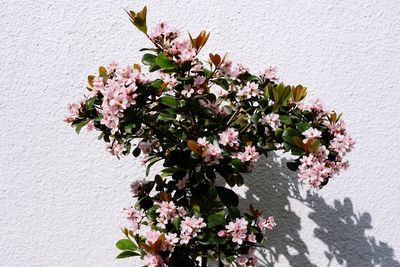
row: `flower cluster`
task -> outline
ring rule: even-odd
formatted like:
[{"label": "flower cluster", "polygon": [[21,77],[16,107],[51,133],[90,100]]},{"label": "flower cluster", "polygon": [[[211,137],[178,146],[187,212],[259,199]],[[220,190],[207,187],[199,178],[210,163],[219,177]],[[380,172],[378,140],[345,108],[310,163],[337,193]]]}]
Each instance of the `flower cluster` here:
[{"label": "flower cluster", "polygon": [[[324,107],[321,101],[319,99],[311,101],[311,104],[302,106],[302,110],[310,110],[316,119],[321,121],[320,126],[321,130],[311,127],[301,133],[305,138],[302,140],[305,147],[310,147],[310,152],[299,159],[300,163],[298,174],[300,180],[308,183],[315,188],[320,188],[322,184],[327,182],[328,179],[339,173],[343,169],[347,169],[349,166],[348,160],[344,156],[353,149],[355,142],[348,134],[344,122],[339,118],[338,120],[336,113],[327,111]],[[325,145],[320,145],[323,140],[323,134],[329,136],[329,142],[325,141]]]},{"label": "flower cluster", "polygon": [[238,210],[239,198],[231,187],[245,184],[243,174],[251,172],[263,156],[278,150],[292,154],[296,158],[288,164],[289,169],[297,172],[300,180],[317,189],[324,187],[332,177],[348,167],[346,155],[354,147],[354,140],[348,135],[344,122],[336,112],[325,109],[320,99],[305,103],[307,89],[299,84],[295,86],[278,83],[279,78],[275,67],[270,66],[261,74],[254,74],[246,67],[217,54],[210,53],[207,61],[202,61],[197,57],[210,36],[204,31],[195,36],[186,37],[163,22],[157,25],[153,31],[147,32],[146,7],[141,12],[128,11],[131,22],[149,38],[155,47],[142,49],[145,53],[142,58],[143,65],[135,64],[123,67],[115,62],[99,69],[99,73],[88,77],[88,93],[81,102],[68,104],[68,114],[65,120],[79,132],[83,126],[100,132],[100,139],[105,141],[107,150],[114,156],[121,157],[131,154],[135,157],[141,156],[148,176],[153,165],[159,161],[163,168],[151,179],[136,180],[131,185],[131,192],[138,202],[124,211],[130,223],[124,230],[127,239],[118,240],[117,247],[122,250],[119,259],[139,255],[147,266],[199,266],[199,259],[204,266],[208,258],[217,260],[220,265],[235,263],[240,266],[256,265],[253,249],[261,245],[266,229],[272,229],[275,225],[274,216],[264,217],[260,211],[251,206],[248,213]]}]

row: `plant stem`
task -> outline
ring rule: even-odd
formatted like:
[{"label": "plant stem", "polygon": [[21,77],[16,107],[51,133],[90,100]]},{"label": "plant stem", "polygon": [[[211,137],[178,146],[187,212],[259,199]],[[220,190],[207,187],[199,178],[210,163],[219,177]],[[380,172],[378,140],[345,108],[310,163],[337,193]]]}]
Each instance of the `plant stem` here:
[{"label": "plant stem", "polygon": [[219,265],[218,263],[219,267],[224,267],[224,265],[220,259],[219,261]]},{"label": "plant stem", "polygon": [[205,256],[202,257],[201,266],[203,267],[207,267],[207,257]]}]

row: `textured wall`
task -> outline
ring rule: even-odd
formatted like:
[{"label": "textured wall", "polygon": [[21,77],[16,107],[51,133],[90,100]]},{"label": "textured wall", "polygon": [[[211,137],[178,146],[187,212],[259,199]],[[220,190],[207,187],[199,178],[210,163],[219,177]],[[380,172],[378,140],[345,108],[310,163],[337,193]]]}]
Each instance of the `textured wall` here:
[{"label": "textured wall", "polygon": [[308,85],[312,95],[319,95],[326,104],[344,112],[350,131],[358,143],[350,158],[353,167],[321,191],[307,193],[307,189],[297,185],[285,168],[280,168],[280,157],[272,157],[247,179],[250,190],[242,190],[242,196],[267,208],[276,216],[279,225],[271,236],[262,260],[264,266],[399,266],[400,252],[400,230],[398,224],[400,213],[399,179],[400,119],[396,108],[400,98],[399,81],[400,59],[400,1],[139,1],[96,1],[0,1],[0,136],[0,266],[140,266],[136,261],[116,261],[114,243],[121,235],[118,228],[123,225],[121,209],[130,203],[129,184],[133,179],[142,177],[143,167],[131,158],[117,160],[104,152],[104,144],[97,141],[93,133],[84,133],[78,136],[62,122],[66,101],[79,100],[86,82],[86,75],[95,72],[98,66],[115,59],[123,63],[139,62],[140,56],[137,50],[150,44],[129,22],[123,8],[141,8],[143,4],[148,4],[150,26],[161,20],[169,21],[178,28],[196,33],[205,28],[213,32],[206,50],[227,51],[232,59],[259,71],[270,64],[277,65],[283,81]]}]

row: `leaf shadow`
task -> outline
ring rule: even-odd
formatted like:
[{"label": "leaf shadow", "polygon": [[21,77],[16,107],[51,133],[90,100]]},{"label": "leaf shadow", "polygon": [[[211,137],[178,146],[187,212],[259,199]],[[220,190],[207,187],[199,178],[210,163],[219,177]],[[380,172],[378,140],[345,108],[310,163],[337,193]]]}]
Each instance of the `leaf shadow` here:
[{"label": "leaf shadow", "polygon": [[277,266],[284,256],[290,266],[318,266],[312,262],[310,255],[313,252],[308,249],[306,242],[301,238],[300,231],[302,227],[300,217],[293,208],[291,204],[294,200],[305,209],[310,210],[308,217],[317,225],[313,232],[315,237],[324,243],[326,247],[319,248],[325,250],[327,267],[338,263],[342,266],[361,267],[377,266],[388,267],[400,267],[400,263],[395,258],[393,249],[387,243],[378,241],[372,236],[366,235],[366,230],[372,229],[372,221],[371,216],[367,211],[360,214],[355,213],[351,199],[335,200],[334,205],[329,205],[323,198],[313,191],[307,192],[306,186],[302,187],[297,181],[296,174],[286,168],[287,159],[276,154],[272,153],[267,159],[263,159],[254,171],[245,177],[245,184],[248,188],[240,202],[240,208],[248,211],[248,206],[251,202],[255,207],[266,211],[266,215],[274,215],[278,225],[266,234],[267,240],[264,249],[259,249],[259,266]]}]

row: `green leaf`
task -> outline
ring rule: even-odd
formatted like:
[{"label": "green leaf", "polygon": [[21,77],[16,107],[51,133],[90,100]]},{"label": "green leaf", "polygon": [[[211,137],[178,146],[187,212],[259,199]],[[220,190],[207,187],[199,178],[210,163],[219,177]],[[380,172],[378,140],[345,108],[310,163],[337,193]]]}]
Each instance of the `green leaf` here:
[{"label": "green leaf", "polygon": [[174,65],[173,62],[170,61],[164,53],[159,53],[155,59],[155,63],[160,67],[166,70],[169,70],[174,69]]},{"label": "green leaf", "polygon": [[308,123],[302,122],[304,123],[301,123],[297,124],[297,129],[302,133],[304,132],[312,126]]},{"label": "green leaf", "polygon": [[125,251],[133,251],[137,250],[137,246],[129,239],[121,239],[116,243],[116,247],[120,250]]},{"label": "green leaf", "polygon": [[240,217],[240,212],[238,208],[236,207],[232,207],[234,206],[228,208],[229,215],[231,219],[232,220],[233,220]]},{"label": "green leaf", "polygon": [[140,155],[141,151],[139,147],[136,147],[132,152],[132,153],[134,157],[138,157]]},{"label": "green leaf", "polygon": [[280,115],[279,117],[280,121],[284,124],[291,124],[292,122],[291,118],[289,117],[291,116],[285,115]]},{"label": "green leaf", "polygon": [[296,129],[290,128],[286,128],[288,129],[285,129],[282,135],[282,138],[287,142],[291,144],[296,144],[295,140],[297,140],[293,137],[300,137],[301,139],[301,132]]},{"label": "green leaf", "polygon": [[227,188],[220,186],[215,186],[215,187],[217,190],[218,195],[223,204],[227,207],[234,206],[238,206],[239,200],[239,199],[236,193],[233,191]]},{"label": "green leaf", "polygon": [[177,216],[171,220],[172,225],[174,226],[176,230],[180,230],[180,226],[181,218],[178,216]]},{"label": "green leaf", "polygon": [[153,66],[156,65],[155,58],[156,60],[156,55],[150,54],[146,53],[148,54],[144,54],[142,58],[142,63],[145,65]]},{"label": "green leaf", "polygon": [[286,164],[288,168],[289,169],[293,171],[297,171],[298,170],[299,162],[287,162]]},{"label": "green leaf", "polygon": [[140,256],[140,254],[132,251],[124,251],[122,252],[115,258],[119,259],[131,257],[136,256]]},{"label": "green leaf", "polygon": [[160,160],[162,159],[158,157],[154,157],[156,158],[152,158],[149,162],[146,169],[146,177],[148,176],[151,168],[154,164]]},{"label": "green leaf", "polygon": [[95,102],[98,98],[96,96],[94,97],[93,97],[89,99],[85,102],[85,108],[88,110],[92,110],[93,108],[93,106]]},{"label": "green leaf", "polygon": [[167,106],[172,108],[176,108],[178,104],[178,102],[174,97],[170,96],[164,96],[159,99],[160,103],[161,103]]},{"label": "green leaf", "polygon": [[225,216],[223,214],[217,213],[215,214],[213,214],[209,216],[208,217],[207,221],[208,219],[207,225],[208,227],[212,227],[220,225],[225,225],[226,223]]},{"label": "green leaf", "polygon": [[85,119],[87,120],[84,120],[80,122],[75,125],[76,128],[75,129],[77,134],[79,134],[81,129],[91,120],[89,119]]},{"label": "green leaf", "polygon": [[313,154],[319,147],[320,145],[320,140],[315,140],[312,144],[310,150]]}]

